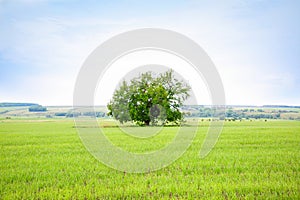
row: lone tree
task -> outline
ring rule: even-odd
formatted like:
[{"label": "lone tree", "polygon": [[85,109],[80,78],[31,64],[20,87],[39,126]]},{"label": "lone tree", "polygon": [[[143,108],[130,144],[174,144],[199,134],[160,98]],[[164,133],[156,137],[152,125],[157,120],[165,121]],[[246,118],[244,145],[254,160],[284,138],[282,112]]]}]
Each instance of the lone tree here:
[{"label": "lone tree", "polygon": [[107,107],[109,111],[108,115],[113,117],[122,123],[129,121],[133,121],[139,125],[156,125],[159,121],[163,124],[170,122],[174,122],[177,124],[183,119],[183,115],[179,109],[183,104],[183,103],[189,96],[190,86],[184,82],[179,80],[174,77],[174,72],[171,70],[161,74],[156,77],[150,72],[143,73],[138,77],[131,80],[130,83],[123,81],[119,89],[115,91],[111,100]]}]

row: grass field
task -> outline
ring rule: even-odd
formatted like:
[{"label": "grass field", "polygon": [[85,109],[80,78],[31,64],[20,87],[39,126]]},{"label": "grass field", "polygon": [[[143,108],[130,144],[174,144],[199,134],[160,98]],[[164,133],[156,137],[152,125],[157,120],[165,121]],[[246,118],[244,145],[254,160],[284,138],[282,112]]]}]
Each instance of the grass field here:
[{"label": "grass field", "polygon": [[[191,146],[182,157],[169,166],[158,171],[142,174],[131,174],[110,169],[98,161],[86,151],[77,134],[73,121],[69,120],[48,120],[0,120],[0,142],[1,146],[0,179],[1,183],[0,194],[0,199],[114,199],[118,198],[189,199],[201,198],[208,199],[300,199],[300,121],[244,121],[226,122],[218,142],[212,152],[204,159],[199,159],[199,151],[208,127],[207,122],[201,122],[197,135]],[[130,139],[115,128],[105,128],[105,133],[116,145],[131,151],[154,150],[161,147],[172,138],[174,127],[167,127],[163,132],[146,144],[139,139]]]}]

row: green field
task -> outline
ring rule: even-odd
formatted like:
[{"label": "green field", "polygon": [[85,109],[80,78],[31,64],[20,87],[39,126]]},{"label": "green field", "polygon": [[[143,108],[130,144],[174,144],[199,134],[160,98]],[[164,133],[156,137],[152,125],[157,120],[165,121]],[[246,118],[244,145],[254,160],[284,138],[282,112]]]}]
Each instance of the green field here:
[{"label": "green field", "polygon": [[[1,182],[0,199],[118,199],[122,198],[149,199],[239,199],[300,199],[300,121],[244,121],[226,122],[218,142],[212,152],[204,159],[199,159],[199,151],[208,127],[208,122],[201,122],[197,135],[191,146],[182,157],[169,166],[158,171],[141,174],[131,174],[110,169],[98,161],[87,152],[78,136],[72,120],[57,119],[31,120],[3,120],[0,123],[1,160],[0,165],[1,172],[0,177]],[[166,127],[163,132],[146,143],[140,139],[133,139],[123,135],[118,129],[109,127],[105,129],[106,135],[118,146],[134,152],[153,150],[163,147],[172,137],[174,127]]]}]

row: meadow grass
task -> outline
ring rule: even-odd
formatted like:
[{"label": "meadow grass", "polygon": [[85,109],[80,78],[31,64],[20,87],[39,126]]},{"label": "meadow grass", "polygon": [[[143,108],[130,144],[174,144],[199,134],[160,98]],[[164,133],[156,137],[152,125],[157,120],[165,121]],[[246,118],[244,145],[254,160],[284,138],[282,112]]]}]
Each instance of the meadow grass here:
[{"label": "meadow grass", "polygon": [[[118,198],[153,199],[250,199],[257,198],[262,199],[273,198],[300,199],[300,121],[244,121],[226,122],[218,142],[215,147],[205,159],[199,159],[199,151],[208,128],[208,122],[201,122],[196,137],[190,147],[183,156],[167,167],[157,171],[141,174],[131,174],[114,170],[107,167],[98,161],[86,150],[77,134],[73,121],[67,120],[0,120],[0,140],[1,148],[0,167],[1,171],[0,178],[0,199],[114,199]],[[123,134],[116,128],[104,128],[106,136],[117,146],[133,152],[151,151],[160,148],[172,139],[176,127],[167,127],[163,132],[147,141],[143,139],[133,139]]]}]

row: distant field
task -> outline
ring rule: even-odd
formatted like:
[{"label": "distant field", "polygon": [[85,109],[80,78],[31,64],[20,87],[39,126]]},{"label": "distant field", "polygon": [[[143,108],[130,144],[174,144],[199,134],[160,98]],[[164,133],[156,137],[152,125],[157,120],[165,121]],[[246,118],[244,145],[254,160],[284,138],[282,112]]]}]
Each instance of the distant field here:
[{"label": "distant field", "polygon": [[[29,112],[29,106],[17,106],[15,107],[0,107],[0,118],[4,118],[8,117],[9,118],[66,118],[66,116],[60,117],[62,116],[56,116],[57,113],[72,113],[72,106],[47,106],[47,111],[45,112]],[[95,112],[102,112],[106,114],[107,110],[105,106],[96,106],[95,108]]]},{"label": "distant field", "polygon": [[[244,121],[226,122],[221,137],[212,152],[204,160],[197,157],[208,127],[208,122],[201,122],[195,139],[191,146],[183,156],[171,165],[161,170],[144,174],[130,174],[110,169],[96,160],[86,150],[78,136],[72,120],[46,120],[9,120],[1,119],[0,124],[0,142],[1,146],[0,169],[0,199],[93,199],[148,198],[159,199],[163,198],[186,199],[202,198],[207,199],[251,199],[255,198],[264,199],[300,199],[300,121]],[[137,152],[159,148],[169,141],[172,136],[174,127],[166,127],[163,132],[146,144],[139,139],[130,139],[125,136],[116,128],[104,128],[106,134],[116,145],[131,151]],[[99,123],[112,123],[103,121]]]}]

